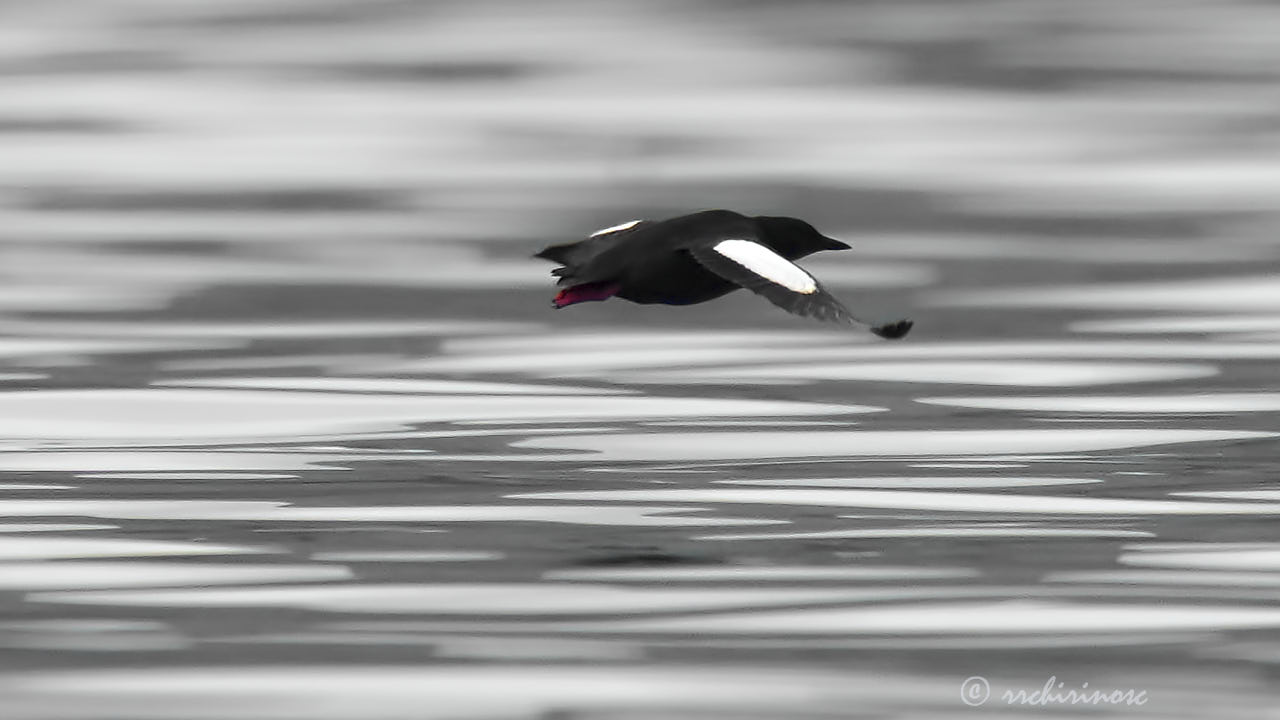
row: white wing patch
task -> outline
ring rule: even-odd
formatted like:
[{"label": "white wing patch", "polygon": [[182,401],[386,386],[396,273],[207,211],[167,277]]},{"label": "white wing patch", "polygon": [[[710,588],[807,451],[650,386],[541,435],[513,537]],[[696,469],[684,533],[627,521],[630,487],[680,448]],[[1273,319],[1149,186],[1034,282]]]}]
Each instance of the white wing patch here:
[{"label": "white wing patch", "polygon": [[757,275],[797,293],[811,294],[817,291],[817,281],[801,268],[757,242],[735,239],[721,241],[713,247],[714,251],[726,257]]},{"label": "white wing patch", "polygon": [[599,230],[593,233],[588,237],[596,237],[629,229],[643,221],[640,220],[634,220]]}]

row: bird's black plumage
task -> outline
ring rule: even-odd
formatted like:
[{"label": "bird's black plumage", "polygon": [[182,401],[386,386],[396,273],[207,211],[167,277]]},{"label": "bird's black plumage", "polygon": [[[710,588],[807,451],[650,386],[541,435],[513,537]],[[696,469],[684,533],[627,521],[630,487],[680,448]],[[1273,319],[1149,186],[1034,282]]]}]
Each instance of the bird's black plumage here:
[{"label": "bird's black plumage", "polygon": [[894,339],[902,337],[912,328],[909,319],[875,326],[855,317],[813,277],[790,261],[824,250],[850,249],[847,244],[824,236],[805,221],[784,217],[751,217],[725,210],[710,210],[659,221],[637,221],[602,230],[579,242],[547,247],[535,255],[561,265],[552,271],[563,288],[553,303],[558,308],[581,302],[618,297],[641,304],[689,305],[711,300],[743,287],[761,295],[789,312],[826,321],[867,325],[879,336]]}]

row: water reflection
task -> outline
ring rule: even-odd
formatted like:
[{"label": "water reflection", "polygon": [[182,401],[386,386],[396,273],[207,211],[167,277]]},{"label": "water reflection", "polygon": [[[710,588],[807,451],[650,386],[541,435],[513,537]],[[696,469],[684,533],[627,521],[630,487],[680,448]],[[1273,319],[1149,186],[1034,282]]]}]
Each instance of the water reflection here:
[{"label": "water reflection", "polygon": [[754,581],[790,582],[821,581],[913,581],[935,579],[951,579],[977,576],[977,571],[969,568],[939,568],[872,566],[731,566],[712,566],[706,567],[648,568],[589,568],[555,571],[544,574],[546,580],[649,582],[731,582]]},{"label": "water reflection", "polygon": [[[1272,608],[1192,605],[1149,606],[1099,603],[1070,603],[1042,601],[951,602],[941,606],[927,603],[887,608],[866,607],[730,613],[694,618],[637,619],[610,623],[606,629],[611,632],[641,632],[674,633],[697,632],[764,635],[831,635],[852,634],[903,635],[957,634],[964,635],[1009,634],[1044,632],[1063,633],[1096,633],[1112,631],[1182,632],[1247,628],[1273,628],[1280,625],[1280,611]],[[565,630],[603,631],[605,626],[585,624],[566,626]]]},{"label": "water reflection", "polygon": [[194,451],[161,451],[151,450],[131,452],[111,451],[50,451],[39,452],[0,452],[0,471],[22,473],[45,472],[80,472],[85,476],[106,472],[189,472],[255,470],[271,470],[344,469],[339,463],[355,457],[329,452],[261,451],[257,452],[210,450]]},{"label": "water reflection", "polygon": [[670,502],[791,504],[842,507],[893,508],[958,512],[1029,513],[1072,515],[1254,514],[1269,515],[1280,512],[1280,504],[1208,502],[1114,498],[1089,498],[998,494],[869,490],[754,489],[629,490],[533,493],[511,496],[519,498],[556,500]]},{"label": "water reflection", "polygon": [[[117,557],[149,557],[258,554],[280,552],[270,547],[257,547],[199,542],[184,542],[89,536],[81,538],[37,536],[29,538],[15,535],[0,536],[0,560],[46,560],[80,558]],[[14,502],[6,502],[5,514],[16,514],[11,511],[22,508],[21,501],[15,501],[19,508],[14,508]]]},{"label": "water reflection", "polygon": [[958,362],[901,361],[890,363],[851,362],[831,364],[755,366],[705,370],[674,370],[646,375],[623,375],[629,382],[734,384],[794,380],[813,382],[821,380],[852,381],[874,381],[1011,386],[1069,387],[1140,382],[1167,381],[1214,376],[1219,372],[1213,365],[1181,363],[1151,364],[1115,362],[1102,363],[1098,362],[1010,362],[1006,361]]},{"label": "water reflection", "polygon": [[[1115,428],[1105,429],[1049,429],[874,431],[708,432],[685,434],[664,433],[554,436],[520,440],[511,445],[520,449],[575,450],[590,453],[584,459],[606,461],[748,460],[753,458],[900,457],[1017,455],[1043,453],[1088,452],[1198,442],[1220,442],[1263,439],[1277,436],[1273,433],[1250,431]],[[521,457],[525,460],[564,459],[563,455]]]},{"label": "water reflection", "polygon": [[[1050,675],[1149,688],[1153,715],[1258,718],[1274,704],[1259,669],[1274,666],[1277,617],[1272,363],[1280,356],[1274,190],[1280,169],[1272,87],[1280,69],[1277,8],[1235,0],[1168,4],[1017,2],[689,3],[583,2],[164,3],[9,0],[0,10],[0,607],[0,645],[15,656],[0,677],[5,719],[218,718],[680,717],[721,718],[941,717],[957,713],[959,679],[990,674],[993,685],[1037,687]],[[662,217],[709,206],[804,217],[856,249],[815,261],[814,270],[868,315],[909,306],[920,325],[909,341],[893,345],[789,317],[746,296],[685,309],[602,303],[551,313],[547,270],[529,252],[632,217]],[[1098,717],[1132,717],[1132,709],[1091,708]]]},{"label": "water reflection", "polygon": [[[0,566],[0,588],[23,590],[61,590],[97,588],[203,586],[350,580],[354,574],[343,566],[264,564],[259,565],[241,564],[184,563],[100,561],[96,562],[68,561],[41,566],[24,563],[8,563]],[[105,550],[104,555],[140,555],[153,553],[123,550],[112,552]],[[3,557],[13,557],[7,551]]]},{"label": "water reflection", "polygon": [[[19,718],[39,715],[75,718],[126,716],[143,720],[169,718],[173,709],[162,699],[176,696],[210,698],[188,712],[192,718],[267,717],[345,718],[368,698],[379,698],[380,715],[390,719],[516,717],[535,717],[573,707],[592,712],[601,707],[625,713],[664,713],[673,707],[691,708],[709,717],[748,717],[765,713],[790,713],[801,707],[799,718],[821,718],[854,705],[888,707],[901,697],[914,695],[922,705],[945,706],[944,694],[926,686],[936,684],[932,677],[864,675],[851,682],[848,673],[797,670],[781,664],[764,667],[678,664],[658,667],[630,663],[592,667],[576,663],[535,667],[517,663],[467,667],[422,667],[411,665],[367,664],[313,666],[265,665],[246,670],[203,666],[184,668],[147,668],[145,683],[138,671],[68,671],[16,673],[2,688]],[[227,687],[240,688],[238,693],[225,693]]]},{"label": "water reflection", "polygon": [[[508,505],[426,506],[289,506],[284,502],[240,500],[131,500],[97,499],[93,500],[0,500],[0,514],[16,517],[39,517],[80,516],[113,519],[257,521],[305,522],[402,523],[544,522],[597,526],[693,527],[786,524],[786,520],[718,517],[709,515],[705,508],[674,506]],[[128,548],[152,549],[159,554],[207,554],[271,552],[267,550],[187,543],[122,540],[97,545],[98,539],[57,538],[23,539],[0,538],[0,543],[12,542],[19,552],[39,552],[40,547],[49,547],[48,552],[105,553],[109,556]]]},{"label": "water reflection", "polygon": [[1280,331],[1280,316],[1267,314],[1250,314],[1229,315],[1206,315],[1167,317],[1133,318],[1072,322],[1071,329],[1078,332],[1128,334],[1154,334],[1233,333],[1267,331]]},{"label": "water reflection", "polygon": [[1191,395],[1092,396],[974,397],[918,398],[918,402],[943,406],[1033,411],[1091,413],[1170,414],[1273,412],[1280,411],[1280,393],[1202,393]]},{"label": "water reflection", "polygon": [[988,291],[960,292],[942,296],[943,302],[975,305],[1036,306],[1053,306],[1111,309],[1153,309],[1209,312],[1234,309],[1263,310],[1273,309],[1280,304],[1280,286],[1275,275],[1244,275],[1240,276],[1197,278],[1186,280],[1142,282],[1053,287],[1017,288]]},{"label": "water reflection", "polygon": [[443,394],[415,397],[386,394],[351,394],[246,390],[147,389],[143,390],[51,390],[32,392],[11,392],[0,395],[0,412],[10,419],[8,427],[0,420],[0,430],[11,437],[34,441],[60,441],[123,446],[138,445],[173,445],[297,438],[403,430],[416,423],[494,420],[624,419],[759,415],[775,416],[874,413],[880,408],[851,405],[721,399],[585,396],[581,393],[534,397],[503,395]]},{"label": "water reflection", "polygon": [[768,541],[795,540],[874,540],[901,539],[908,540],[931,539],[1035,539],[1116,539],[1153,537],[1151,532],[1108,528],[1062,527],[1000,523],[987,523],[980,525],[934,525],[900,528],[853,529],[794,533],[781,532],[720,534],[699,536],[702,540],[725,541],[760,540]]},{"label": "water reflection", "polygon": [[544,582],[535,584],[490,584],[402,585],[394,584],[287,586],[264,588],[204,589],[41,593],[28,596],[31,602],[139,607],[293,607],[339,612],[488,616],[522,616],[608,614],[616,615],[826,603],[863,598],[865,591],[853,589],[763,589],[653,588]]},{"label": "water reflection", "polygon": [[979,476],[908,476],[897,477],[842,477],[810,478],[742,479],[713,481],[720,484],[792,487],[869,488],[914,490],[937,489],[1022,488],[1048,486],[1091,484],[1103,482],[1097,478],[1038,477],[998,476],[983,477]]},{"label": "water reflection", "polygon": [[243,378],[185,379],[162,381],[153,384],[161,386],[194,387],[217,387],[243,389],[318,390],[366,393],[461,394],[476,396],[493,395],[599,395],[630,394],[636,391],[614,388],[599,388],[541,384],[522,384],[432,379],[308,377],[247,377]]}]

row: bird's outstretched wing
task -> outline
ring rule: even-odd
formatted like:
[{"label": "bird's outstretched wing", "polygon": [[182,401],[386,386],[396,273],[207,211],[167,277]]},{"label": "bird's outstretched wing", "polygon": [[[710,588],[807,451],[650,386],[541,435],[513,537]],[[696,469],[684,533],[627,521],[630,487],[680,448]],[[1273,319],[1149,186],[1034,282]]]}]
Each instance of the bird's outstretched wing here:
[{"label": "bird's outstretched wing", "polygon": [[824,321],[868,326],[875,334],[892,339],[903,337],[911,328],[912,322],[904,320],[883,325],[874,325],[855,316],[831,294],[807,271],[760,243],[744,239],[726,239],[713,244],[689,248],[690,254],[704,267],[723,278],[761,295],[774,304],[791,313]]}]

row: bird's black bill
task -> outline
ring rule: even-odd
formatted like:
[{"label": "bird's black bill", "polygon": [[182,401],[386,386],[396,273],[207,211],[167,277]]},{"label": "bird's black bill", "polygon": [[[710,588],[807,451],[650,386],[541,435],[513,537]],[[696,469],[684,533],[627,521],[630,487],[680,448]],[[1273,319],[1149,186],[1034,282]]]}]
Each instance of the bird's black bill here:
[{"label": "bird's black bill", "polygon": [[887,339],[902,339],[912,328],[914,323],[910,320],[905,319],[893,322],[871,327],[871,332],[880,337]]}]

